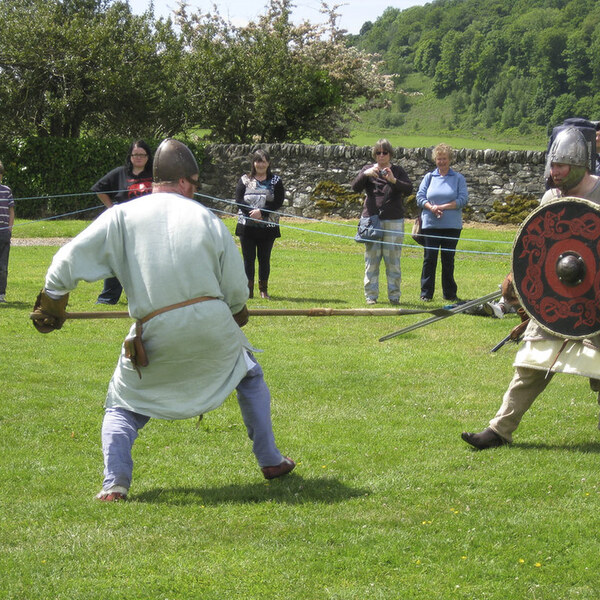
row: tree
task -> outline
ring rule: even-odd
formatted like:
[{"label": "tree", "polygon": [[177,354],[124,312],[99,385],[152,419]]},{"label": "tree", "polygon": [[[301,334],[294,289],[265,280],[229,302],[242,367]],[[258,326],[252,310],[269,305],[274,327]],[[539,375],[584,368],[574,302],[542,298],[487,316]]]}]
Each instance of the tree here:
[{"label": "tree", "polygon": [[188,14],[186,5],[182,4],[177,12],[177,22],[183,34],[187,51],[181,66],[192,107],[192,119],[204,128],[210,129],[211,139],[236,143],[299,141],[304,139],[332,142],[339,141],[349,135],[348,123],[356,116],[356,110],[377,106],[392,89],[391,78],[380,73],[380,64],[374,57],[346,44],[341,30],[336,27],[337,13],[323,5],[330,21],[325,25],[293,24],[290,20],[291,0],[271,0],[264,15],[242,27],[237,27],[222,18],[216,10],[209,14]]},{"label": "tree", "polygon": [[3,110],[0,131],[15,136],[37,135],[60,137],[78,137],[82,132],[125,135],[155,135],[177,131],[181,124],[181,114],[172,110],[173,104],[168,86],[171,79],[165,75],[179,50],[177,38],[170,31],[170,23],[154,23],[152,11],[140,16],[133,15],[127,2],[118,1],[111,4],[106,0],[1,0],[0,5],[0,29],[3,33],[0,49],[0,71],[3,81],[0,97]]}]

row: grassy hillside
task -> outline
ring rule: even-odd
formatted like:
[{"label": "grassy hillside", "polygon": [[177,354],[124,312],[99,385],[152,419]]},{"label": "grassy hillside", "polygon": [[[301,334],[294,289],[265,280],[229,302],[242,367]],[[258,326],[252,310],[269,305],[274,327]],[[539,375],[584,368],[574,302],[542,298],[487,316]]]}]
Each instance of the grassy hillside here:
[{"label": "grassy hillside", "polygon": [[400,88],[406,94],[399,93],[393,101],[391,109],[379,109],[364,113],[361,118],[353,127],[349,142],[356,145],[370,145],[379,138],[386,137],[394,146],[413,147],[428,147],[443,141],[457,148],[509,150],[546,150],[547,135],[545,127],[533,126],[530,131],[525,133],[514,130],[504,131],[500,133],[492,129],[463,130],[455,127],[452,122],[452,98],[439,99],[432,93],[432,79],[418,73],[413,73],[406,77]]}]

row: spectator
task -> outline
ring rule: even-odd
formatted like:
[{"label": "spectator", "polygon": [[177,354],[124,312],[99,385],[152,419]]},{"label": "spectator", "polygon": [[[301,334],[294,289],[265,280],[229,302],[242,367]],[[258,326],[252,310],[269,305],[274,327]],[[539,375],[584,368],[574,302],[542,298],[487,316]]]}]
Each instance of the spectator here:
[{"label": "spectator", "polygon": [[0,303],[6,303],[6,293],[9,257],[12,231],[15,216],[14,205],[14,201],[11,190],[8,186],[2,184],[2,180],[4,172],[4,166],[0,161]]},{"label": "spectator", "polygon": [[269,299],[268,284],[270,273],[270,259],[275,239],[281,236],[280,232],[278,211],[284,203],[284,188],[280,176],[272,174],[269,154],[261,149],[253,153],[250,173],[242,175],[236,187],[236,200],[238,208],[238,221],[235,232],[240,239],[245,271],[248,282],[250,299],[254,296],[255,263],[258,258],[259,291],[262,299]]},{"label": "spectator", "polygon": [[392,163],[393,149],[389,141],[381,138],[372,148],[372,157],[376,162],[365,165],[358,174],[352,183],[352,189],[356,192],[365,191],[365,198],[361,217],[378,215],[384,232],[383,241],[365,242],[365,262],[364,291],[367,304],[376,304],[379,296],[379,276],[380,264],[383,257],[386,270],[388,301],[394,305],[399,305],[401,292],[401,266],[400,262],[404,235],[404,207],[403,196],[412,193],[413,185],[407,174],[401,166]]},{"label": "spectator", "polygon": [[[124,166],[117,167],[108,173],[92,186],[92,191],[96,192],[99,198],[108,209],[115,205],[150,193],[152,189],[152,155],[149,145],[143,140],[137,140],[130,145]],[[102,291],[98,297],[96,304],[106,304],[115,305],[119,300],[123,289],[117,277],[106,278]]]},{"label": "spectator", "polygon": [[438,255],[441,249],[442,276],[441,280],[444,301],[457,302],[457,286],[454,276],[455,250],[461,234],[462,226],[462,210],[468,202],[468,192],[465,178],[450,167],[453,161],[453,150],[448,144],[438,144],[433,150],[433,157],[437,168],[432,172],[426,174],[421,183],[417,195],[417,203],[422,212],[422,233],[424,244],[424,257],[421,278],[421,301],[430,302],[434,295]]}]

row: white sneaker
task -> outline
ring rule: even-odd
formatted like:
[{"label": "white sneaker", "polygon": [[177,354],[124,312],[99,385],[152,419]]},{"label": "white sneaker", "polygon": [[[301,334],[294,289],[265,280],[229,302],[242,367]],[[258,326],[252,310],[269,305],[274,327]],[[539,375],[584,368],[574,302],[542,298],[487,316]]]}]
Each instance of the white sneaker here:
[{"label": "white sneaker", "polygon": [[5,294],[0,294],[0,303],[6,303]]},{"label": "white sneaker", "polygon": [[500,304],[496,302],[487,302],[485,305],[486,312],[491,316],[495,318],[499,318],[499,319],[504,317],[504,312]]}]

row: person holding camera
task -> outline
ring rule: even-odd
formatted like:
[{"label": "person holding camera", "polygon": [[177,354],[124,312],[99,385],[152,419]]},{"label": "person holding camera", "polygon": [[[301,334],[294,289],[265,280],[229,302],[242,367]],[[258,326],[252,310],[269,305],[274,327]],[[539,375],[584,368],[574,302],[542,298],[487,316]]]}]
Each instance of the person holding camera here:
[{"label": "person holding camera", "polygon": [[384,232],[383,241],[365,242],[365,265],[364,290],[367,304],[376,304],[379,293],[379,271],[382,257],[386,268],[387,288],[388,298],[391,304],[395,305],[399,304],[400,298],[401,269],[400,262],[404,232],[404,207],[403,196],[412,193],[413,185],[403,168],[391,162],[393,150],[389,140],[381,139],[373,146],[372,155],[376,162],[365,165],[358,174],[352,183],[352,189],[356,192],[365,191],[365,198],[361,217],[378,215]]}]

